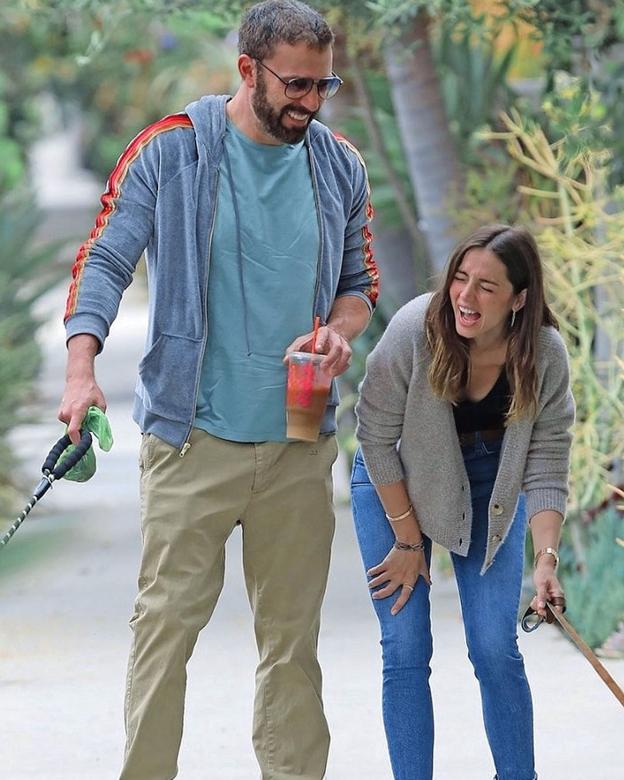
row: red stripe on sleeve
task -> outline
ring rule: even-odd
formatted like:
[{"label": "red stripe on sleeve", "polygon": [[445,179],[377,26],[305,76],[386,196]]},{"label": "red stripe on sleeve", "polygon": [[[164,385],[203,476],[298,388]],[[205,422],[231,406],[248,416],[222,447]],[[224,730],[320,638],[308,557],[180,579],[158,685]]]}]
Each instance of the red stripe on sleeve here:
[{"label": "red stripe on sleeve", "polygon": [[69,289],[64,318],[65,321],[76,312],[81,279],[92,248],[95,241],[101,237],[108,224],[116,208],[117,201],[121,194],[121,189],[130,166],[146,146],[160,133],[182,127],[192,126],[191,118],[184,114],[170,115],[147,127],[136,136],[121,155],[109,177],[106,190],[101,197],[102,208],[96,217],[95,224],[88,238],[80,247],[72,267],[72,280]]},{"label": "red stripe on sleeve", "polygon": [[[368,224],[362,228],[363,243],[362,248],[365,267],[367,271],[370,281],[370,286],[365,292],[374,307],[377,300],[379,292],[379,274],[377,265],[375,261],[372,246],[373,234]],[[366,206],[366,217],[369,222],[372,220],[374,212],[370,198],[371,192],[365,163],[363,158],[358,149],[344,136],[337,132],[333,131],[334,137],[352,151],[356,156],[364,169],[366,176],[368,200]]]}]

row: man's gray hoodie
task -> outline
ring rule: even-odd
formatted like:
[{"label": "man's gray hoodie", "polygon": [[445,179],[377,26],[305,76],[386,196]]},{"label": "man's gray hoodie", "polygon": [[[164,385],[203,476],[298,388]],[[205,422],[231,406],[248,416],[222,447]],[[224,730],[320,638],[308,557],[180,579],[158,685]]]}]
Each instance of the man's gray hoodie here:
[{"label": "man's gray hoodie", "polygon": [[[123,291],[130,283],[138,260],[145,250],[149,281],[149,322],[145,353],[139,367],[133,416],[142,431],[150,432],[182,450],[192,428],[207,334],[207,284],[219,173],[226,123],[226,96],[207,96],[189,105],[184,113],[168,116],[143,130],[127,147],[110,176],[94,228],[86,242],[80,247],[74,264],[65,317],[67,339],[78,334],[92,334],[99,340],[101,349],[116,316]],[[320,245],[313,313],[326,323],[336,297],[351,295],[364,299],[373,311],[378,292],[378,276],[371,249],[370,220],[372,216],[369,187],[363,160],[353,145],[315,120],[305,135],[320,226]],[[338,395],[334,386],[321,431],[333,431]]]}]

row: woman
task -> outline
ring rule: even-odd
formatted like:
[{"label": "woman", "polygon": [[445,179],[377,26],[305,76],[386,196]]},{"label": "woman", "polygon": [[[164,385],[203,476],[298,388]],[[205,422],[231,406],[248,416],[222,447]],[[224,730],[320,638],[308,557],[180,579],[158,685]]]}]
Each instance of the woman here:
[{"label": "woman", "polygon": [[432,644],[429,610],[431,541],[450,549],[459,591],[469,656],[479,681],[485,727],[499,780],[531,780],[535,779],[531,696],[517,642],[516,628],[522,580],[526,524],[530,525],[535,553],[535,597],[531,605],[544,617],[547,599],[563,605],[563,594],[556,575],[558,542],[566,504],[569,455],[574,409],[569,383],[567,354],[553,315],[545,301],[541,263],[534,239],[523,229],[499,224],[479,229],[455,249],[439,290],[412,300],[396,314],[369,358],[357,408],[359,451],[355,458],[352,479],[352,502],[357,535],[382,636],[383,662],[383,716],[395,780],[432,780],[433,718],[429,681]]}]

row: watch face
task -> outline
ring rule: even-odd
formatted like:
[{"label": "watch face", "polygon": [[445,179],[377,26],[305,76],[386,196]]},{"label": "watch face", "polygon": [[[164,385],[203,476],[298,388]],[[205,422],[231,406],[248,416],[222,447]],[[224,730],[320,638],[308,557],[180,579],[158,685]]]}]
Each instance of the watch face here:
[{"label": "watch face", "polygon": [[559,563],[559,556],[557,550],[553,548],[548,547],[538,551],[535,557],[534,561],[534,565],[538,565],[537,564],[540,558],[544,555],[549,554],[554,558],[555,562],[555,569]]}]

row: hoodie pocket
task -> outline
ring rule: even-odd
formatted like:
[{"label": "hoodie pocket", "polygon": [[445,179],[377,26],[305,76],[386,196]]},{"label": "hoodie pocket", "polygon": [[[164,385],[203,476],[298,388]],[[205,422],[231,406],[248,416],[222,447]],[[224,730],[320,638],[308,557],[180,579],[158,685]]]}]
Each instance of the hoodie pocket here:
[{"label": "hoodie pocket", "polygon": [[163,333],[159,336],[140,362],[138,369],[139,376],[135,392],[141,399],[146,410],[158,416],[181,422],[190,422],[194,414],[195,388],[201,351],[201,339],[195,339]]}]

